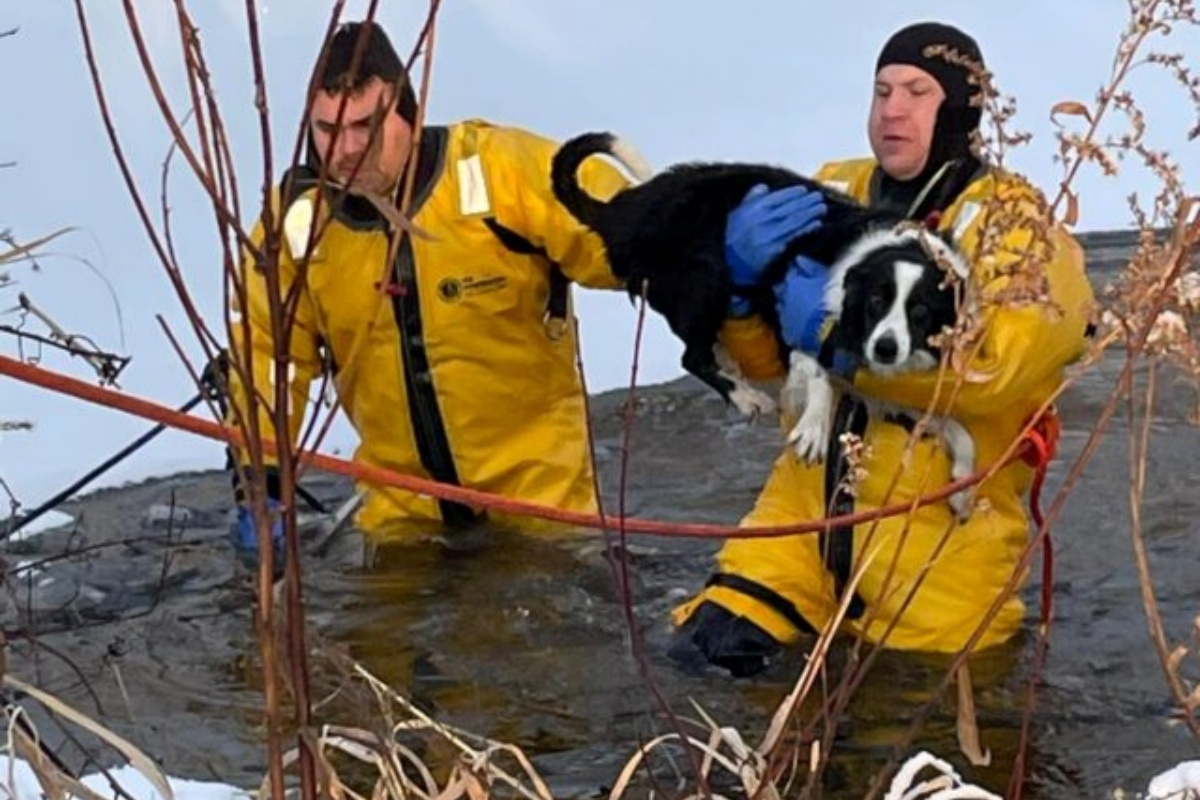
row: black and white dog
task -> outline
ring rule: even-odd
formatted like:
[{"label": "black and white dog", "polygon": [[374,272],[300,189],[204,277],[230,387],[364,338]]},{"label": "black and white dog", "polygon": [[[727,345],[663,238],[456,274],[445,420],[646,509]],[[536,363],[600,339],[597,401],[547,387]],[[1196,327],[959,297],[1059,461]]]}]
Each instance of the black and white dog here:
[{"label": "black and white dog", "polygon": [[[965,285],[970,267],[948,239],[914,224],[869,232],[849,246],[832,266],[824,303],[833,323],[816,358],[800,351],[791,351],[789,372],[783,391],[783,406],[801,415],[787,438],[800,457],[809,463],[818,463],[825,457],[833,409],[833,388],[829,371],[838,352],[850,358],[854,366],[885,376],[938,368],[941,353],[937,337],[956,326],[960,300],[954,284]],[[930,415],[926,431],[941,438],[951,459],[951,476],[954,481],[971,475],[975,467],[974,439],[963,425],[952,417]],[[862,397],[873,417],[905,420],[915,425],[922,416],[919,410],[900,407],[874,398]],[[965,520],[971,512],[973,493],[966,488],[951,495],[948,501],[959,520]]]},{"label": "black and white dog", "polygon": [[[596,232],[604,243],[611,268],[634,298],[645,292],[647,304],[662,316],[685,347],[681,360],[683,368],[706,383],[745,414],[773,410],[775,403],[740,377],[730,363],[720,365],[715,347],[734,289],[724,259],[725,218],[755,184],[762,183],[773,189],[801,183],[825,195],[828,210],[818,231],[797,238],[766,271],[763,285],[747,293],[753,308],[768,319],[775,319],[775,304],[771,286],[780,280],[792,258],[800,253],[830,265],[845,247],[888,218],[812,180],[781,168],[754,164],[681,164],[654,175],[642,157],[620,139],[608,133],[587,133],[565,142],[553,158],[551,176],[554,195],[581,222]],[[586,158],[599,154],[611,155],[640,182],[616,194],[608,203],[585,194],[575,175]]]},{"label": "black and white dog", "polygon": [[[732,163],[685,163],[654,174],[642,157],[622,140],[608,133],[586,133],[566,141],[552,159],[552,189],[561,203],[603,241],[611,268],[633,297],[642,295],[685,345],[681,365],[746,414],[774,410],[773,399],[746,383],[729,359],[721,358],[717,338],[734,291],[743,291],[756,311],[778,328],[773,289],[794,257],[802,254],[832,267],[825,307],[834,321],[818,359],[793,350],[783,396],[786,403],[804,407],[788,438],[800,456],[811,464],[823,460],[833,411],[830,370],[835,352],[843,351],[863,367],[885,374],[936,367],[940,355],[929,337],[956,322],[956,304],[950,276],[966,276],[966,264],[945,239],[910,224],[889,213],[868,209],[852,198],[814,180],[775,166]],[[795,239],[765,273],[762,286],[746,291],[733,287],[724,260],[725,218],[757,182],[774,189],[801,183],[825,196],[828,209],[818,230]],[[600,153],[615,158],[638,182],[604,202],[587,195],[577,182],[577,170],[587,158]],[[969,475],[974,467],[974,442],[959,422],[932,419],[930,429],[941,433],[952,456],[954,477]],[[969,510],[965,491],[950,501],[961,518]]]}]

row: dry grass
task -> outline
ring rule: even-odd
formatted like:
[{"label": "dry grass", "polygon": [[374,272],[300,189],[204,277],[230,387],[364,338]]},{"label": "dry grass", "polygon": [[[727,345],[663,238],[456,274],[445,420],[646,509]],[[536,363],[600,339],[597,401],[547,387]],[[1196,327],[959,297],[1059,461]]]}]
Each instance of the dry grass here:
[{"label": "dry grass", "polygon": [[[10,700],[5,702],[4,713],[8,736],[6,750],[9,755],[28,762],[37,778],[44,794],[50,800],[64,800],[69,797],[77,797],[83,800],[105,800],[104,796],[85,785],[59,762],[43,744],[23,705]],[[6,697],[14,692],[40,704],[50,713],[85,730],[116,751],[119,756],[142,774],[163,800],[173,800],[173,794],[166,776],[158,766],[135,745],[59,699],[5,673],[3,680]]]}]

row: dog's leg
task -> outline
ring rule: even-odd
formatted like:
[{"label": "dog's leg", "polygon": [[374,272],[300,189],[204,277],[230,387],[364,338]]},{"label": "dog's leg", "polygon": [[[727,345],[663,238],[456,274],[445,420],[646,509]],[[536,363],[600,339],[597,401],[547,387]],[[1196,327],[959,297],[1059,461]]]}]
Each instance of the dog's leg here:
[{"label": "dog's leg", "polygon": [[753,417],[758,414],[768,414],[776,412],[776,404],[768,394],[753,387],[745,378],[736,362],[722,344],[716,343],[713,348],[714,360],[718,367],[718,374],[729,381],[732,385],[727,399],[745,415]]},{"label": "dog's leg", "polygon": [[[974,473],[976,456],[973,437],[959,421],[949,417],[942,417],[941,422],[941,435],[951,459],[951,478],[956,481],[969,477]],[[948,502],[960,523],[965,522],[971,515],[974,504],[974,487],[967,487],[956,492],[948,498]]]},{"label": "dog's leg", "polygon": [[790,366],[783,393],[794,409],[794,397],[804,396],[804,408],[797,423],[792,428],[787,439],[788,444],[794,446],[798,456],[810,464],[820,463],[824,458],[826,450],[833,403],[833,389],[828,375],[815,359],[800,351],[792,350],[790,356]]},{"label": "dog's leg", "polygon": [[714,346],[712,352],[702,357],[698,356],[692,347],[686,346],[681,362],[683,368],[717,391],[727,402],[733,404],[744,416],[755,417],[759,414],[774,412],[775,404],[767,394],[753,387],[741,376],[740,371],[732,371],[717,366],[718,346]]}]

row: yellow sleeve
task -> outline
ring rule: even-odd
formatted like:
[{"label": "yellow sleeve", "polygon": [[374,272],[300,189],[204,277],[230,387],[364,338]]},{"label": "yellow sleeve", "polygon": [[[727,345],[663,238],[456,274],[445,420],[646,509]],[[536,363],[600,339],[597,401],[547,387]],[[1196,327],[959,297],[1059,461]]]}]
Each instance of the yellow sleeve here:
[{"label": "yellow sleeve", "polygon": [[[272,412],[275,402],[274,328],[270,308],[270,291],[264,270],[256,264],[253,254],[248,251],[243,254],[239,273],[245,285],[246,308],[243,316],[237,291],[231,292],[232,308],[230,338],[229,410],[227,424],[238,429],[241,419],[249,426],[248,409],[256,409],[260,436],[267,439],[276,439]],[[315,317],[307,291],[301,287],[297,295],[287,351],[289,387],[287,444],[296,444],[305,414],[309,388],[321,365]],[[297,270],[285,240],[280,249],[279,266],[281,293],[285,299],[297,279]],[[261,245],[264,233],[261,219],[250,235],[256,247]],[[241,448],[234,448],[238,463],[249,467],[251,459],[248,452]],[[279,462],[274,455],[264,455],[264,463],[271,467]]]},{"label": "yellow sleeve", "polygon": [[[612,273],[601,239],[572,215],[552,194],[550,182],[551,161],[559,145],[551,140],[519,129],[497,128],[490,133],[484,158],[494,196],[493,207],[498,221],[512,228],[536,246],[541,247],[572,281],[591,288],[614,289],[621,287],[621,283]],[[605,201],[628,185],[629,181],[615,166],[600,158],[589,158],[579,170],[580,184],[587,193]]]},{"label": "yellow sleeve", "polygon": [[745,317],[727,318],[718,333],[718,341],[726,350],[745,376],[751,380],[766,381],[782,377],[785,372],[785,366],[780,357],[778,341],[768,324],[758,314]]},{"label": "yellow sleeve", "polygon": [[[964,418],[987,415],[1053,388],[1063,368],[1085,353],[1087,328],[1095,296],[1086,274],[1083,250],[1075,238],[1059,225],[1045,226],[1046,215],[1032,188],[1019,184],[1003,184],[995,193],[999,203],[985,207],[960,241],[972,264],[972,278],[980,289],[980,336],[976,344],[962,348],[975,355],[961,368],[961,386],[956,373],[947,369],[939,378],[938,370],[883,379],[860,369],[855,383],[863,392],[912,407],[926,409],[937,396],[936,411]],[[1036,257],[1024,266],[1020,260],[1029,251]]]}]

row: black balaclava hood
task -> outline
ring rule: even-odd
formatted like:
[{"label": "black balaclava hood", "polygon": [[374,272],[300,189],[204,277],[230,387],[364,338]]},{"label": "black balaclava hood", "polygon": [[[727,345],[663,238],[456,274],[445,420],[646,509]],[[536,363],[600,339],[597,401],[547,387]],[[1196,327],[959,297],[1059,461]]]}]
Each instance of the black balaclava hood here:
[{"label": "black balaclava hood", "polygon": [[[972,134],[978,129],[983,111],[979,102],[982,89],[972,78],[972,67],[957,62],[964,58],[979,69],[983,69],[983,59],[977,41],[953,26],[932,22],[920,22],[899,30],[886,42],[877,59],[875,74],[888,65],[899,64],[915,66],[930,74],[941,86],[946,96],[938,111],[926,165],[919,175],[906,181],[899,181],[884,175],[881,187],[886,197],[895,201],[911,202],[941,168],[949,161],[961,162],[951,172],[960,176],[958,180],[947,179],[956,185],[966,181],[980,166],[971,149]],[[952,52],[929,52],[938,44]],[[932,207],[941,209],[943,203],[937,203]],[[956,191],[944,200],[951,200]]]}]

